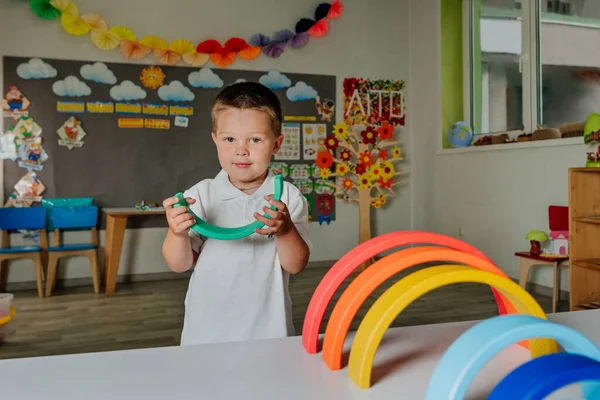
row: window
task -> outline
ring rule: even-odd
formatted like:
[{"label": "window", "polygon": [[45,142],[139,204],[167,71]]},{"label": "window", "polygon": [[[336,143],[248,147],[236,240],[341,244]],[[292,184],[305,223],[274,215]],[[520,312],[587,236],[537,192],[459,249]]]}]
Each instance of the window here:
[{"label": "window", "polygon": [[484,136],[494,143],[514,141],[563,138],[583,135],[583,126],[589,113],[600,111],[600,34],[600,0],[463,0],[463,90],[465,120],[469,122],[475,134],[475,140]]}]

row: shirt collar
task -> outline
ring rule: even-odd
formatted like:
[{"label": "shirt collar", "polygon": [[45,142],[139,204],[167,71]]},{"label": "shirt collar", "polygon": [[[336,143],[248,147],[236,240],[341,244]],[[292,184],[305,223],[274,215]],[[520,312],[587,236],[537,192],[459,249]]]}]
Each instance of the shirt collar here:
[{"label": "shirt collar", "polygon": [[247,196],[248,198],[263,197],[274,193],[274,174],[269,170],[266,178],[262,185],[252,194],[248,195],[234,186],[230,181],[227,173],[222,169],[217,175],[214,180],[214,184],[216,184],[217,192],[221,200],[227,200]]}]

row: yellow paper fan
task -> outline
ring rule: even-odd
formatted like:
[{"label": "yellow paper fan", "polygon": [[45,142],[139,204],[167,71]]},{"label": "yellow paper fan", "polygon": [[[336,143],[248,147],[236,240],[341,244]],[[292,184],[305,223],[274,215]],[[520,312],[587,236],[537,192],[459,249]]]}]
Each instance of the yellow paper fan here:
[{"label": "yellow paper fan", "polygon": [[79,11],[76,5],[70,0],[50,0],[50,4],[56,8],[61,11],[62,15],[67,14],[71,15],[72,16],[79,17]]},{"label": "yellow paper fan", "polygon": [[79,17],[73,16],[69,14],[61,14],[61,23],[64,30],[68,33],[72,35],[77,35],[75,36],[83,35],[89,33],[91,29],[90,25],[85,22],[84,20]]},{"label": "yellow paper fan", "polygon": [[192,43],[188,41],[183,39],[179,39],[172,42],[169,46],[169,50],[181,55],[195,52],[195,47]]},{"label": "yellow paper fan", "polygon": [[106,50],[110,50],[118,47],[120,42],[120,38],[116,35],[108,30],[104,31],[100,30],[92,30],[91,34],[91,38],[94,45],[101,49]]},{"label": "yellow paper fan", "polygon": [[130,29],[126,27],[122,26],[115,26],[110,28],[110,31],[116,35],[122,40],[136,41],[136,36],[134,32]]},{"label": "yellow paper fan", "polygon": [[108,25],[105,19],[101,16],[97,14],[88,13],[88,14],[83,15],[82,14],[81,19],[87,23],[91,28],[93,30],[107,31],[108,29]]},{"label": "yellow paper fan", "polygon": [[150,49],[157,50],[157,49],[164,50],[168,49],[168,46],[166,41],[165,40],[154,35],[148,35],[150,36],[146,36],[139,41],[142,44],[150,48]]},{"label": "yellow paper fan", "polygon": [[183,54],[183,58],[186,63],[195,67],[199,67],[204,65],[209,59],[211,55],[207,54],[194,52],[192,53],[187,53]]}]

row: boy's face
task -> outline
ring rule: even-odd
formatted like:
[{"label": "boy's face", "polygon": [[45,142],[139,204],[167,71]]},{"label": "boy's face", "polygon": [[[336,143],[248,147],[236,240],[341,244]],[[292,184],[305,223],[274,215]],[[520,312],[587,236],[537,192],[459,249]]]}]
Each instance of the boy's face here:
[{"label": "boy's face", "polygon": [[244,188],[261,185],[265,177],[271,157],[279,151],[283,140],[283,136],[276,137],[272,130],[269,116],[264,112],[248,109],[227,108],[217,114],[216,132],[212,132],[212,136],[217,148],[220,165],[228,174],[232,183],[236,186]]}]

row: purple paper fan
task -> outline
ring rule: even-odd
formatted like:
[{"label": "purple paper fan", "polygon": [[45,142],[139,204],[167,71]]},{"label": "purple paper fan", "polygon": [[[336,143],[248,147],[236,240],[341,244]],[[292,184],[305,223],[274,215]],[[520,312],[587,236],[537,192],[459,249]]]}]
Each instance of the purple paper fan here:
[{"label": "purple paper fan", "polygon": [[258,46],[263,47],[269,44],[271,41],[269,37],[263,34],[256,34],[251,37],[249,45],[254,46]]},{"label": "purple paper fan", "polygon": [[265,55],[272,58],[277,58],[283,53],[286,43],[278,42],[272,42],[264,46],[262,50]]},{"label": "purple paper fan", "polygon": [[316,22],[310,19],[304,18],[303,17],[296,25],[295,30],[298,34],[303,32],[307,32]]},{"label": "purple paper fan", "polygon": [[309,35],[307,32],[303,32],[295,35],[288,41],[288,43],[292,48],[296,48],[296,49],[304,47],[308,42],[309,40]]},{"label": "purple paper fan", "polygon": [[319,4],[315,11],[315,20],[318,21],[322,19],[327,17],[328,14],[331,7],[331,5],[327,3],[322,3],[320,4]]},{"label": "purple paper fan", "polygon": [[289,41],[294,35],[294,32],[290,30],[286,29],[278,31],[274,34],[273,38],[273,42],[280,42],[285,43]]}]

